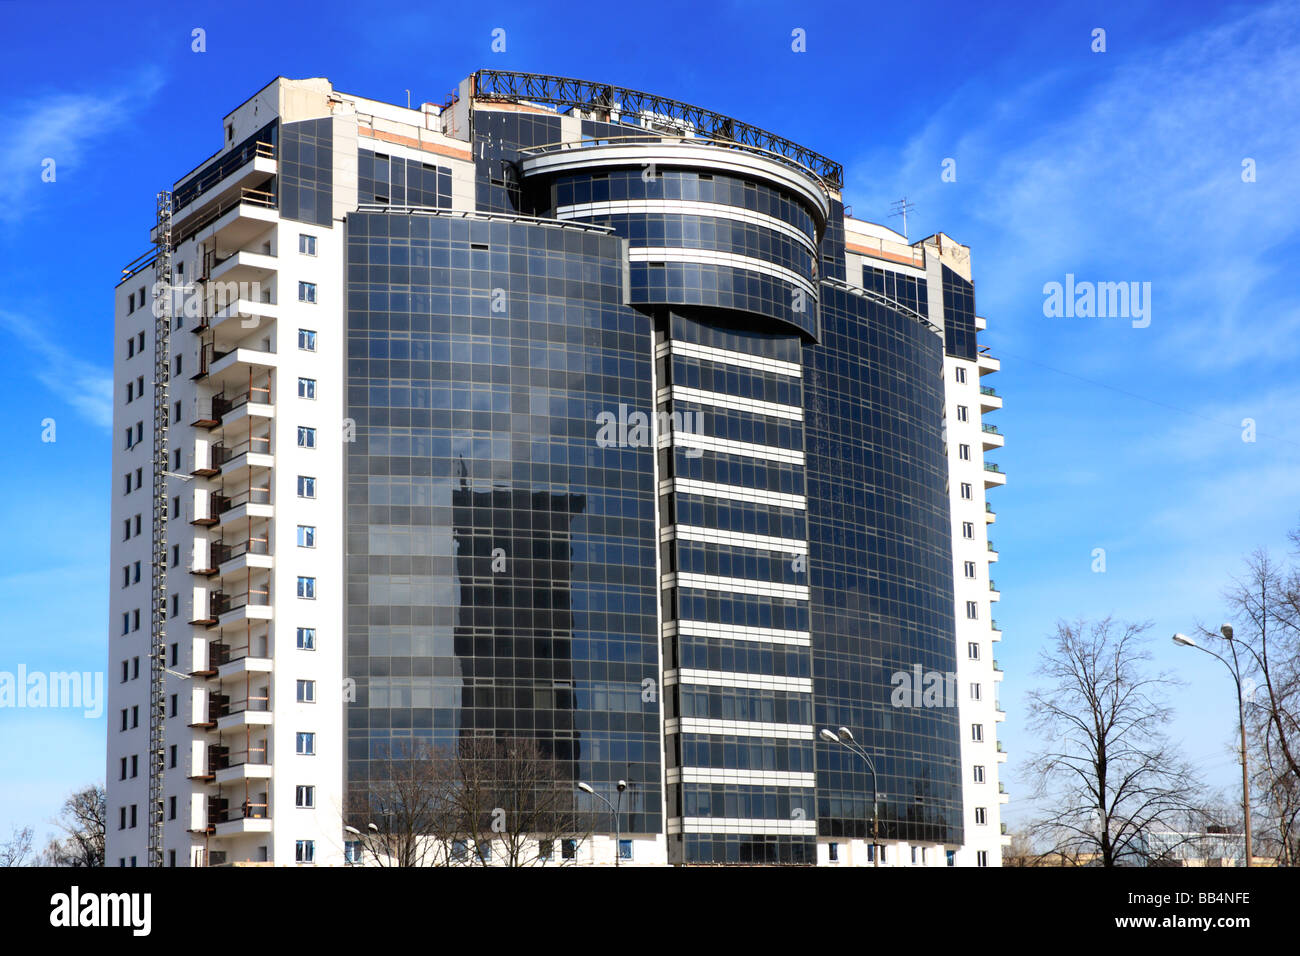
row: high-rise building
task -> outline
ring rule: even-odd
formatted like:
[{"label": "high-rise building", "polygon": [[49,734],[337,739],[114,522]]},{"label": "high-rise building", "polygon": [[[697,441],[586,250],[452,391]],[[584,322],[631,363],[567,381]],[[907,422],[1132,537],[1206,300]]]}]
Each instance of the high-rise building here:
[{"label": "high-rise building", "polygon": [[326,79],[275,80],[224,118],[222,147],[160,196],[152,250],[128,266],[117,289],[111,659],[108,861],[110,865],[338,864],[355,856],[348,811],[383,782],[387,758],[420,743],[449,753],[472,737],[533,740],[598,823],[572,854],[581,862],[998,865],[1001,847],[997,683],[986,490],[1006,479],[983,455],[1003,439],[982,417],[1002,402],[981,380],[999,366],[978,344],[969,250],[940,233],[918,242],[845,213],[840,165],[789,140],[706,109],[618,87],[539,75],[480,70],[442,104],[405,108],[338,92]]}]

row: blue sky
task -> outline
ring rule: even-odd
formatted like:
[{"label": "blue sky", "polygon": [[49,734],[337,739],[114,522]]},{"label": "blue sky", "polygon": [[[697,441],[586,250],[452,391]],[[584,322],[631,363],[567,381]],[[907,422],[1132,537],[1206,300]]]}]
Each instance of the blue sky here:
[{"label": "blue sky", "polygon": [[[1300,523],[1300,387],[1296,381],[1300,304],[1294,292],[1300,187],[1300,5],[1125,2],[1082,5],[860,4],[518,4],[199,4],[178,8],[0,2],[0,87],[11,119],[0,149],[0,349],[0,433],[9,463],[0,475],[8,545],[0,554],[0,670],[104,670],[108,590],[112,289],[121,266],[146,250],[155,192],[220,147],[220,118],[275,76],[328,76],[344,91],[397,102],[442,101],[462,77],[482,66],[600,79],[687,100],[776,131],[845,163],[847,200],[858,217],[888,222],[889,203],[906,194],[917,206],[908,223],[913,238],[940,230],[971,247],[984,342],[1004,361],[995,383],[1007,406],[993,417],[1009,440],[993,457],[1011,475],[1007,488],[994,491],[1003,690],[1012,823],[1024,812],[1018,762],[1032,746],[1021,705],[1039,647],[1061,617],[1150,619],[1157,662],[1186,676],[1173,731],[1214,784],[1233,786],[1231,685],[1213,660],[1172,646],[1168,634],[1222,618],[1220,592],[1250,549],[1285,550],[1285,530]],[[63,711],[0,711],[0,840],[16,822],[44,832],[67,791],[103,777],[104,722]],[[1123,319],[1045,318],[1042,286],[1070,273],[1082,280],[1151,282],[1152,322],[1139,330]],[[206,30],[207,53],[191,52],[192,28]],[[506,30],[506,52],[490,52],[492,29]],[[57,441],[41,442],[42,419],[56,419]],[[56,182],[41,182],[43,158],[56,159]],[[806,30],[807,52],[791,52],[793,29]],[[1094,28],[1106,30],[1106,53],[1090,51]],[[1257,442],[1242,442],[1242,419],[1256,420]],[[1106,549],[1106,573],[1092,573],[1093,549]],[[956,160],[956,182],[941,181],[942,161]],[[1257,181],[1242,182],[1243,159],[1255,160]]]}]

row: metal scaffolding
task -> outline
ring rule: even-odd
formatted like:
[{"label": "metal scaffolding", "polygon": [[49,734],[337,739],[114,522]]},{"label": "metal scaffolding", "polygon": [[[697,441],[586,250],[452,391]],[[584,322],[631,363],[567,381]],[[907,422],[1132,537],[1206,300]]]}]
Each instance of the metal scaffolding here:
[{"label": "metal scaffolding", "polygon": [[168,560],[167,545],[170,400],[170,339],[173,289],[172,194],[164,189],[157,196],[155,287],[153,463],[150,688],[149,730],[150,734],[150,765],[148,819],[148,866],[163,866],[165,742],[166,699],[165,690],[166,665],[167,573]]}]

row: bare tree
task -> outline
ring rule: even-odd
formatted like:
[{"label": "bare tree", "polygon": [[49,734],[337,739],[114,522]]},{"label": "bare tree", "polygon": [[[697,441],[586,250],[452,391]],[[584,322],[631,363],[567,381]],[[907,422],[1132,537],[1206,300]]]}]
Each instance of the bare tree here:
[{"label": "bare tree", "polygon": [[27,865],[31,853],[33,842],[33,830],[29,827],[19,828],[15,826],[12,830],[10,839],[0,844],[0,867],[19,867]]},{"label": "bare tree", "polygon": [[1149,831],[1156,829],[1174,830],[1187,811],[1197,812],[1196,800],[1202,786],[1186,763],[1170,744],[1164,730],[1172,715],[1164,694],[1178,682],[1166,675],[1146,673],[1150,657],[1141,637],[1150,625],[1115,622],[1108,618],[1092,624],[1060,622],[1052,646],[1041,652],[1038,674],[1048,679],[1048,685],[1029,694],[1031,726],[1049,745],[1031,759],[1030,768],[1036,795],[1050,806],[1045,817],[1034,824],[1031,833],[1051,844],[1050,853],[1062,859],[1108,867],[1142,864],[1150,859]]},{"label": "bare tree", "polygon": [[460,842],[454,859],[472,865],[502,865],[515,867],[572,863],[572,854],[555,853],[557,841],[569,840],[574,851],[585,839],[584,816],[579,813],[571,767],[548,754],[537,741],[527,738],[470,737],[463,740],[456,755],[456,798],[459,822],[456,838]]},{"label": "bare tree", "polygon": [[42,865],[65,867],[103,867],[105,860],[105,839],[107,819],[106,789],[102,786],[92,785],[74,793],[66,800],[56,823],[64,833],[64,837],[51,839],[43,854]]},{"label": "bare tree", "polygon": [[[1235,579],[1224,594],[1233,624],[1233,640],[1229,642],[1216,632],[1201,629],[1202,637],[1238,661],[1247,699],[1245,705],[1249,746],[1256,762],[1251,787],[1258,795],[1258,805],[1265,815],[1265,840],[1280,865],[1297,864],[1297,815],[1300,792],[1300,565],[1274,561],[1266,551],[1258,550],[1246,559],[1246,573]],[[1291,532],[1291,541],[1300,549],[1300,530]]]},{"label": "bare tree", "polygon": [[1004,850],[1002,856],[1003,866],[1012,867],[1022,867],[1045,866],[1053,865],[1044,855],[1035,849],[1032,835],[1027,829],[1017,828],[1011,831],[1009,844]]},{"label": "bare tree", "polygon": [[348,804],[346,816],[366,861],[381,866],[404,867],[432,867],[450,865],[450,834],[456,827],[455,764],[445,753],[419,742],[400,747],[389,758],[371,762],[370,781],[365,789],[353,792]]}]

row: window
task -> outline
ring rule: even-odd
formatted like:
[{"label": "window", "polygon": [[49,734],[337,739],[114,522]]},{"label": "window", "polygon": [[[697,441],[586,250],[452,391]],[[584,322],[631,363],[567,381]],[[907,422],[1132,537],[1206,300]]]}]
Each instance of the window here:
[{"label": "window", "polygon": [[179,615],[179,594],[171,594],[171,607],[170,616],[175,617]]},{"label": "window", "polygon": [[980,683],[976,682],[971,682],[969,690],[971,699],[977,701],[982,699],[982,688]]},{"label": "window", "polygon": [[968,642],[968,658],[972,660],[976,660],[980,659],[980,645],[976,642]]},{"label": "window", "polygon": [[345,863],[356,865],[362,861],[362,845],[360,841],[345,841]]},{"label": "window", "polygon": [[880,862],[885,864],[887,855],[885,846],[882,845],[878,846],[873,844],[867,847],[868,854],[867,858],[869,862],[875,862],[877,850],[879,852]]},{"label": "window", "polygon": [[298,329],[298,347],[302,350],[316,352],[316,332],[311,330]]},{"label": "window", "polygon": [[298,300],[302,302],[311,303],[316,303],[317,299],[316,284],[300,281],[298,284]]},{"label": "window", "polygon": [[298,732],[296,735],[296,753],[300,755],[315,755],[315,737],[314,733],[308,732]]},{"label": "window", "polygon": [[313,400],[316,398],[316,379],[298,377],[298,397]]},{"label": "window", "polygon": [[132,659],[132,679],[138,679],[140,670],[139,666],[140,662],[140,658],[137,656]]},{"label": "window", "polygon": [[969,444],[959,444],[959,458],[962,460],[969,461],[971,457]]},{"label": "window", "polygon": [[119,807],[119,830],[126,829],[126,816],[127,810],[125,806]]},{"label": "window", "polygon": [[957,367],[954,369],[955,377],[955,381],[962,384],[966,383],[966,369],[962,367]]},{"label": "window", "polygon": [[549,860],[553,858],[554,848],[554,840],[538,840],[538,859],[543,860]]},{"label": "window", "polygon": [[183,355],[177,355],[174,362],[175,368],[174,374],[178,377],[182,374],[183,368]]},{"label": "window", "polygon": [[175,543],[172,547],[172,555],[171,566],[175,567],[179,566],[180,560],[180,545]]},{"label": "window", "polygon": [[123,612],[122,630],[122,634],[125,635],[129,633],[130,629],[130,617],[129,612]]},{"label": "window", "polygon": [[971,724],[971,738],[973,742],[983,742],[984,739],[983,728],[982,724]]},{"label": "window", "polygon": [[975,765],[973,768],[973,783],[981,784],[985,782],[985,767],[982,765]]},{"label": "window", "polygon": [[974,578],[976,575],[976,566],[974,561],[964,561],[964,576],[967,578]]},{"label": "window", "polygon": [[299,234],[299,250],[300,254],[312,256],[316,255],[316,249],[317,237],[306,234]]},{"label": "window", "polygon": [[301,703],[315,703],[315,680],[299,680],[296,682],[297,688],[297,701]]},{"label": "window", "polygon": [[142,531],[142,519],[141,514],[134,515],[134,523],[133,534],[139,536]]},{"label": "window", "polygon": [[174,744],[169,747],[168,764],[168,768],[173,769],[177,766],[178,750],[178,745]]},{"label": "window", "polygon": [[295,858],[298,863],[314,863],[314,840],[298,840],[296,843],[296,854]]},{"label": "window", "polygon": [[316,496],[316,480],[314,477],[302,476],[297,476],[297,493],[299,497],[314,499]]},{"label": "window", "polygon": [[561,851],[562,859],[571,860],[576,858],[577,844],[575,839],[565,839],[561,841]]},{"label": "window", "polygon": [[316,530],[314,526],[309,526],[299,525],[297,528],[297,546],[305,548],[314,548]]},{"label": "window", "polygon": [[945,851],[946,859],[946,865],[949,867],[955,867],[955,850],[950,849]]},{"label": "window", "polygon": [[966,617],[969,619],[977,619],[978,606],[975,601],[966,601]]},{"label": "window", "polygon": [[131,725],[132,729],[137,728],[139,723],[138,716],[139,718],[139,708],[137,704],[131,707]]},{"label": "window", "polygon": [[958,421],[963,422],[968,422],[968,407],[960,404],[956,409],[956,416]]},{"label": "window", "polygon": [[492,847],[491,843],[484,841],[482,842],[476,841],[475,848],[479,859],[484,862],[490,861],[492,857]]},{"label": "window", "polygon": [[[143,352],[145,348],[145,333],[143,330],[137,333],[137,345],[136,350],[139,352]],[[143,288],[141,291],[141,295],[143,295]]]},{"label": "window", "polygon": [[314,650],[316,645],[316,633],[315,628],[308,628],[300,627],[296,629],[296,641],[298,649],[309,650]]},{"label": "window", "polygon": [[305,599],[314,599],[316,595],[316,581],[315,577],[300,576],[297,579],[297,597]]},{"label": "window", "polygon": [[135,608],[132,612],[132,631],[138,631],[140,627],[140,610]]},{"label": "window", "polygon": [[295,789],[295,805],[299,808],[314,808],[314,786],[298,785]]},{"label": "window", "polygon": [[828,849],[829,855],[829,860],[832,862],[838,862],[839,858],[839,843],[831,842]]},{"label": "window", "polygon": [[961,482],[961,497],[965,500],[971,500],[973,496],[972,484],[968,482]]},{"label": "window", "polygon": [[452,858],[458,860],[462,860],[466,859],[468,852],[468,845],[466,841],[462,839],[457,839],[453,841],[451,850]]},{"label": "window", "polygon": [[135,341],[134,337],[128,339],[128,352],[127,357],[130,358],[134,356],[135,352]]},{"label": "window", "polygon": [[964,539],[973,539],[974,535],[974,524],[971,522],[963,522],[962,527],[962,534]]},{"label": "window", "polygon": [[125,780],[127,777],[127,758],[123,756],[120,760],[120,780]]},{"label": "window", "polygon": [[981,850],[977,852],[977,867],[988,867],[988,851]]},{"label": "window", "polygon": [[316,448],[316,428],[299,426],[297,430],[297,441],[298,447],[307,448]]},{"label": "window", "polygon": [[920,862],[920,847],[912,846],[910,849],[911,863],[914,865]]},{"label": "window", "polygon": [[129,820],[130,819],[129,827],[133,829],[137,827],[137,811],[138,805],[134,804],[130,806]]},{"label": "window", "polygon": [[175,795],[171,795],[169,799],[168,820],[175,820],[177,811],[177,798]]},{"label": "window", "polygon": [[633,841],[629,839],[620,839],[618,847],[619,860],[633,860]]}]

